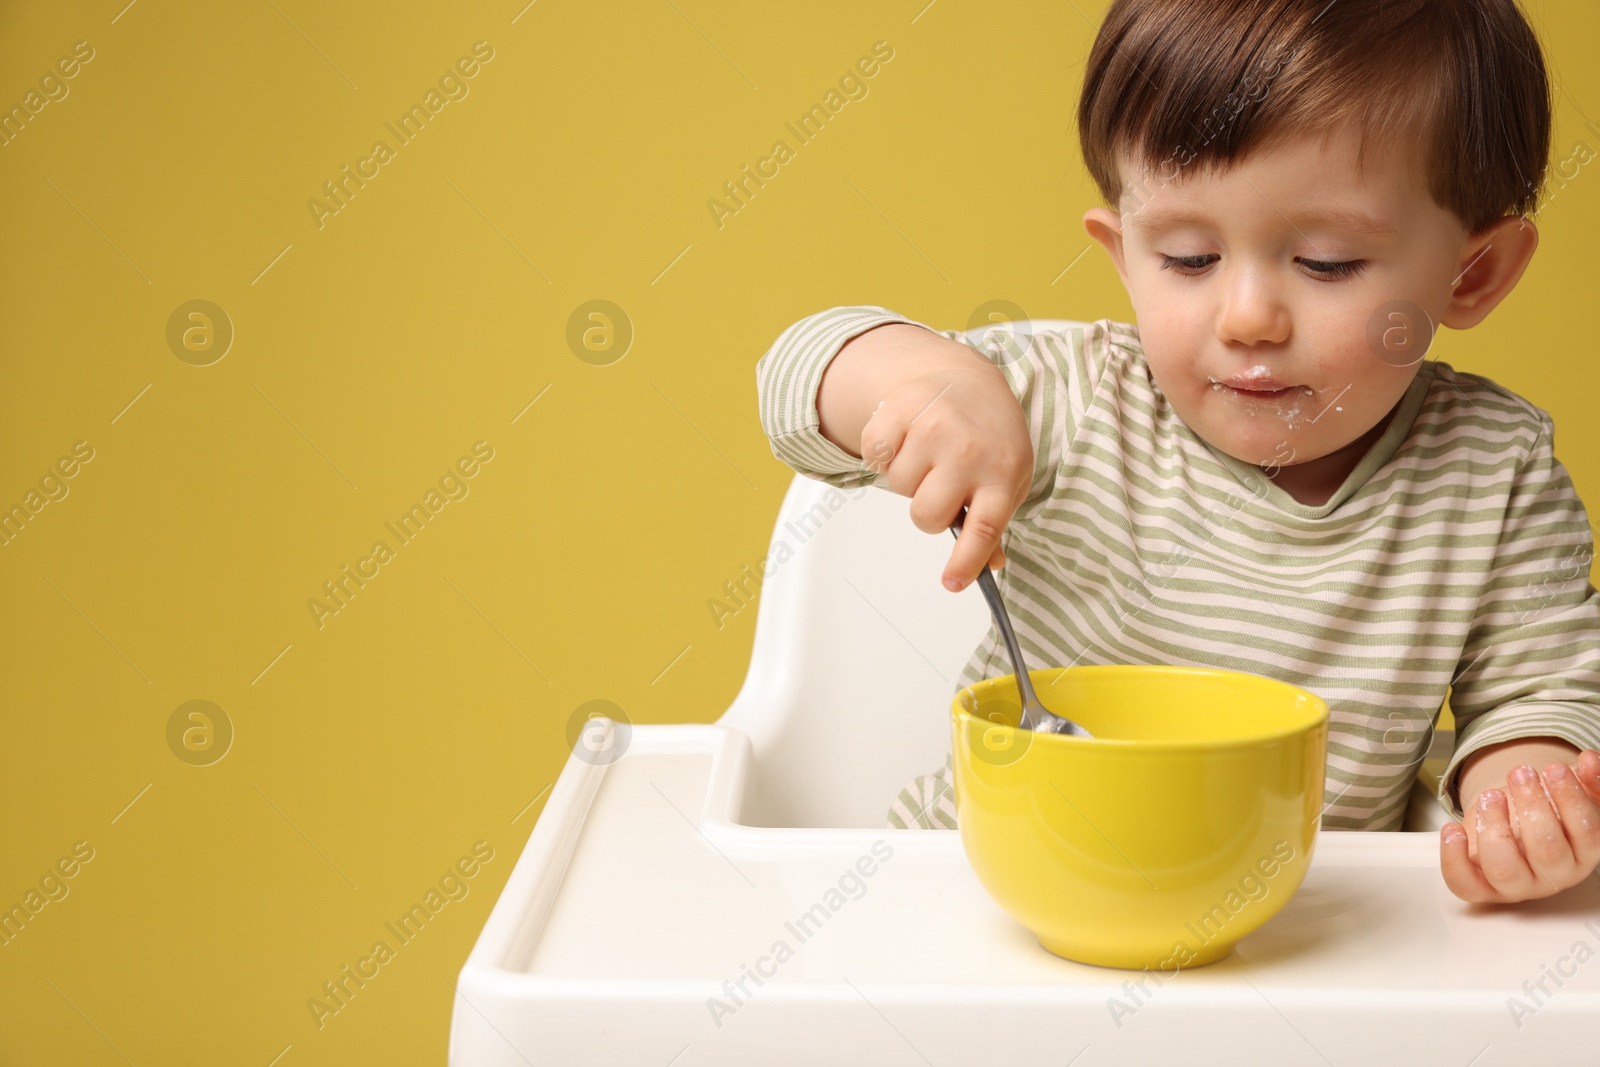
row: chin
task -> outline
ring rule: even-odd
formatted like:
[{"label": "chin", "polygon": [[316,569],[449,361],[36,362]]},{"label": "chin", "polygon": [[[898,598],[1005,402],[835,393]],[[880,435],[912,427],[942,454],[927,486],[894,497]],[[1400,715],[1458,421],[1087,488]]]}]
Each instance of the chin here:
[{"label": "chin", "polygon": [[1242,462],[1258,466],[1289,466],[1312,458],[1304,443],[1294,434],[1283,432],[1282,426],[1275,428],[1264,425],[1260,432],[1240,434],[1234,426],[1232,432],[1205,439],[1215,447]]}]

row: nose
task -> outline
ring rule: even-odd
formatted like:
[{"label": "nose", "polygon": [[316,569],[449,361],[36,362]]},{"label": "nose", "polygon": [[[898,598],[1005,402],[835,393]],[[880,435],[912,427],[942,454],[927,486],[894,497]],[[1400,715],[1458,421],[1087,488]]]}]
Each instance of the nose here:
[{"label": "nose", "polygon": [[1218,317],[1217,332],[1220,340],[1248,347],[1256,345],[1282,343],[1288,340],[1290,332],[1290,311],[1265,273],[1246,266],[1232,270],[1224,288],[1224,302]]}]

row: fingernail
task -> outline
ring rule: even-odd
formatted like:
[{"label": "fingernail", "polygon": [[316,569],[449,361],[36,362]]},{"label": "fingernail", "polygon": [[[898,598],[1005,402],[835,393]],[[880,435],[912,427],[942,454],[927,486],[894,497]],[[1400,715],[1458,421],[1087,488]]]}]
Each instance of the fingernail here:
[{"label": "fingernail", "polygon": [[962,586],[959,579],[953,578],[948,578],[943,581],[943,585],[949,590],[953,592],[959,592]]},{"label": "fingernail", "polygon": [[1552,781],[1559,781],[1564,780],[1572,775],[1569,769],[1565,764],[1557,763],[1551,766],[1546,772],[1546,778]]},{"label": "fingernail", "polygon": [[1488,789],[1480,793],[1478,799],[1478,807],[1482,810],[1487,811],[1500,799],[1500,791],[1493,789]]},{"label": "fingernail", "polygon": [[1530,785],[1536,780],[1536,773],[1530,766],[1522,765],[1512,769],[1509,777],[1512,782],[1521,785]]},{"label": "fingernail", "polygon": [[1465,838],[1465,830],[1457,823],[1452,822],[1448,824],[1443,828],[1442,832],[1444,839],[1447,844],[1454,844]]}]

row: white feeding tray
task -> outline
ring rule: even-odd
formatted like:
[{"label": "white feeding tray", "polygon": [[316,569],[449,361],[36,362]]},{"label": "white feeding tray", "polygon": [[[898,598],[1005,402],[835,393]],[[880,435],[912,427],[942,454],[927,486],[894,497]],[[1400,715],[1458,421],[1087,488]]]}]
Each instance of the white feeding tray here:
[{"label": "white feeding tray", "polygon": [[987,897],[967,863],[956,832],[754,827],[738,823],[753,758],[747,735],[719,725],[634,727],[626,755],[608,767],[571,759],[459,979],[451,1037],[453,1067],[652,1064],[1076,1065],[1157,1063],[1314,1065],[1595,1063],[1600,1032],[1600,962],[1577,962],[1574,946],[1600,947],[1600,886],[1592,879],[1550,900],[1474,913],[1441,882],[1435,833],[1320,833],[1306,880],[1283,910],[1218,963],[1168,976],[1082,965],[1052,956]]},{"label": "white feeding tray", "polygon": [[796,477],[780,514],[761,592],[751,669],[736,699],[715,724],[633,726],[614,735],[609,764],[581,745],[569,759],[458,980],[449,1044],[452,1067],[793,1065],[1022,1065],[1189,1064],[1525,1066],[1600,1063],[1600,878],[1550,899],[1501,908],[1475,908],[1452,896],[1439,873],[1437,828],[1446,821],[1432,788],[1454,740],[1439,732],[1413,796],[1405,833],[1320,832],[1305,881],[1284,909],[1220,962],[1167,975],[1081,965],[1049,954],[987,896],[969,867],[956,832],[882,830],[889,801],[909,778],[942,765],[949,748],[949,703],[957,673],[985,631],[989,614],[976,590],[952,596],[936,580],[952,542],[915,531],[904,499],[874,488],[845,492]]}]

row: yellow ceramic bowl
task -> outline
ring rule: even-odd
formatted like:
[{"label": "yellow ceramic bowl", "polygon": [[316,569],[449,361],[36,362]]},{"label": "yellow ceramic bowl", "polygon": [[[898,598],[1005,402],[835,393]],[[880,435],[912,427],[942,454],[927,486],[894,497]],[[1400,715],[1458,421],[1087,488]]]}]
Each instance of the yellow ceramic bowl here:
[{"label": "yellow ceramic bowl", "polygon": [[1043,704],[1089,729],[1093,740],[1022,730],[1015,676],[992,679],[962,691],[953,702],[953,781],[959,833],[971,865],[987,892],[1049,951],[1071,960],[1105,966],[1173,971],[1222,959],[1238,940],[1277,914],[1298,887],[1310,862],[1323,803],[1328,707],[1320,697],[1290,684],[1247,673],[1166,666],[1083,666],[1030,673]]}]

